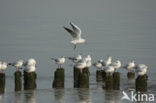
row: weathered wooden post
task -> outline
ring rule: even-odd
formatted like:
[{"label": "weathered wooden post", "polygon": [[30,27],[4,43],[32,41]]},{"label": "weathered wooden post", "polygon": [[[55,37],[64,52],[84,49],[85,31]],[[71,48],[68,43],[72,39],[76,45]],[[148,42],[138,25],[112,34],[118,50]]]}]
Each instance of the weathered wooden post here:
[{"label": "weathered wooden post", "polygon": [[37,74],[34,72],[28,72],[24,71],[24,90],[31,90],[35,89],[37,85],[36,86],[36,82]]},{"label": "weathered wooden post", "polygon": [[78,80],[80,72],[80,69],[79,69],[75,67],[74,67],[73,71],[74,81],[74,88],[78,88]]},{"label": "weathered wooden post", "polygon": [[103,80],[105,83],[106,79],[106,73],[103,69],[102,71]]},{"label": "weathered wooden post", "polygon": [[87,73],[81,73],[79,74],[78,83],[78,88],[89,88],[89,74]]},{"label": "weathered wooden post", "polygon": [[118,72],[114,72],[113,75],[113,89],[116,90],[120,90],[120,73]]},{"label": "weathered wooden post", "polygon": [[22,73],[20,71],[16,71],[14,74],[15,84],[15,91],[21,91],[22,87],[22,81],[21,76],[22,78]]},{"label": "weathered wooden post", "polygon": [[53,88],[64,88],[64,82],[65,76],[64,69],[63,68],[60,68],[56,69],[56,70],[54,74],[54,76],[53,85],[52,83]]},{"label": "weathered wooden post", "polygon": [[97,70],[96,73],[96,79],[97,83],[98,81],[102,81],[103,79],[103,70]]},{"label": "weathered wooden post", "polygon": [[0,94],[5,92],[5,73],[0,73]]},{"label": "weathered wooden post", "polygon": [[135,77],[135,72],[128,72],[127,74],[127,78],[130,79],[134,79]]},{"label": "weathered wooden post", "polygon": [[113,75],[112,77],[111,73],[106,73],[106,75],[105,86],[106,90],[113,90]]},{"label": "weathered wooden post", "polygon": [[147,92],[147,82],[148,78],[146,74],[142,75],[138,75],[138,76],[135,81],[135,84],[136,92]]}]

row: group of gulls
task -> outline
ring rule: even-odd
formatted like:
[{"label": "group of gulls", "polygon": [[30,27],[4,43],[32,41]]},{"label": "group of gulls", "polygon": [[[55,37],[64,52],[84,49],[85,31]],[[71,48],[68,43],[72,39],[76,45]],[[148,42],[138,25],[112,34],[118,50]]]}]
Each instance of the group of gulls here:
[{"label": "group of gulls", "polygon": [[34,72],[36,69],[36,60],[32,58],[28,59],[25,63],[23,60],[19,60],[15,62],[11,63],[3,62],[5,61],[0,61],[0,73],[4,73],[2,72],[7,69],[8,66],[12,66],[16,68],[16,71],[20,71],[18,70],[22,69],[26,72]]},{"label": "group of gulls", "polygon": [[92,66],[96,67],[98,71],[99,70],[103,70],[107,73],[112,73],[117,71],[118,69],[123,68],[127,70],[129,71],[127,72],[135,71],[137,71],[135,72],[139,75],[143,75],[146,74],[148,68],[145,64],[141,64],[135,65],[137,64],[133,61],[135,60],[130,61],[130,62],[123,66],[121,65],[121,61],[117,60],[113,62],[112,61],[112,57],[110,56],[108,56],[106,60],[101,59],[94,63],[92,63],[92,59],[90,55],[85,56],[87,57],[82,57],[82,54],[77,55],[79,56],[73,57],[67,57],[63,56],[57,59],[52,58],[50,58],[56,62],[57,65],[58,63],[58,68],[61,68],[61,65],[65,63],[66,59],[67,58],[73,62],[74,63],[74,67],[80,69],[81,74],[82,72],[82,70],[86,68],[90,68]]},{"label": "group of gulls", "polygon": [[[59,58],[55,59],[56,58],[50,58],[53,60],[58,64],[58,68],[61,68],[61,65],[65,63],[66,58],[67,58],[73,62],[75,67],[81,70],[80,71],[82,74],[82,69],[91,67],[92,65],[96,67],[99,70],[105,70],[105,72],[113,73],[114,72],[120,68],[124,68],[128,70],[128,72],[133,71],[135,67],[135,69],[138,75],[142,75],[146,74],[148,67],[144,64],[140,64],[136,65],[134,61],[129,62],[127,65],[123,66],[121,66],[121,62],[118,60],[117,60],[114,62],[112,62],[112,57],[110,56],[105,60],[100,60],[95,63],[92,63],[92,60],[91,55],[87,55],[86,57],[82,57],[82,54],[80,54],[76,57],[67,57],[63,56]],[[4,71],[7,67],[9,65],[13,66],[15,67],[17,71],[22,68],[24,67],[24,71],[28,72],[32,72],[36,70],[36,60],[32,58],[30,58],[25,62],[22,60],[20,60],[14,63],[8,63],[0,61],[0,73]],[[70,22],[72,29],[70,29],[64,26],[64,28],[72,37],[71,43],[74,45],[74,50],[76,49],[76,45],[82,43],[86,43],[86,41],[85,39],[81,37],[81,29],[73,23]]]}]

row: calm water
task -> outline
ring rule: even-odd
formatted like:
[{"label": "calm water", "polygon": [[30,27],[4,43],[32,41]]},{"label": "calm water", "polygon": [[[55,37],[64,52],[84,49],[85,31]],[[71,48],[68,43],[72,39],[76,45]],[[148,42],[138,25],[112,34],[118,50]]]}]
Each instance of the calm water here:
[{"label": "calm water", "polygon": [[[12,103],[16,102],[21,103],[40,103],[47,102],[45,103],[58,102],[64,103],[75,102],[90,102],[97,103],[111,102],[109,103],[121,102],[122,93],[119,91],[109,92],[102,89],[101,90],[102,84],[95,81],[95,68],[91,67],[90,70],[91,74],[90,79],[90,89],[73,89],[73,71],[68,60],[63,66],[65,69],[66,76],[65,85],[65,89],[51,89],[52,87],[53,74],[57,66],[50,59],[50,57],[58,57],[62,55],[67,56],[75,56],[79,53],[83,53],[84,55],[91,54],[93,59],[93,62],[99,59],[105,58],[109,55],[113,56],[113,61],[117,59],[121,60],[123,65],[133,59],[138,63],[144,63],[149,66],[148,76],[149,74],[148,86],[149,92],[156,93],[156,69],[155,71],[156,63],[155,64],[156,56],[156,10],[156,0],[84,0],[65,0],[61,1],[57,0],[27,0],[23,1],[19,0],[1,0],[0,3],[0,60],[11,62],[21,59],[26,60],[31,57],[36,58],[38,67],[36,71],[38,75],[37,82],[37,90],[33,91],[24,91],[17,93],[14,92],[14,83],[13,74],[15,70],[14,68],[10,67],[6,70],[6,93],[0,97],[0,102],[5,103],[12,101]],[[82,29],[83,37],[87,39],[87,45],[79,45],[75,52],[73,50],[73,46],[68,42],[72,39],[68,34],[61,26],[69,26],[70,20],[76,24]],[[134,81],[127,81],[126,76],[126,70],[120,69],[122,81],[121,84],[121,90],[126,90],[129,88],[134,88]]]}]

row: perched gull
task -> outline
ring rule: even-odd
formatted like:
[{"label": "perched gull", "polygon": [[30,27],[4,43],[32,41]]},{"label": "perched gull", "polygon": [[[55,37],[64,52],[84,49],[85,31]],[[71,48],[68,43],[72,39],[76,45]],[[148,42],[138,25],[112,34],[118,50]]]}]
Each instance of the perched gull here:
[{"label": "perched gull", "polygon": [[29,58],[25,64],[24,63],[25,66],[32,65],[36,66],[36,60],[34,58],[30,58],[30,60]]},{"label": "perched gull", "polygon": [[99,70],[101,70],[103,66],[101,62],[99,61],[95,63],[93,63],[93,67],[94,66]]},{"label": "perched gull", "polygon": [[64,56],[60,56],[62,57],[56,59],[54,58],[50,58],[56,62],[57,65],[58,63],[58,68],[61,68],[61,65],[65,63],[65,57]]},{"label": "perched gull", "polygon": [[22,60],[20,60],[14,63],[9,63],[8,65],[14,66],[16,69],[16,71],[19,71],[20,68],[21,70],[24,64],[24,61]]},{"label": "perched gull", "polygon": [[80,69],[80,73],[82,73],[82,68],[83,70],[86,66],[86,61],[84,60],[80,60],[76,65],[75,63],[75,67],[79,69]]},{"label": "perched gull", "polygon": [[80,54],[76,57],[69,57],[67,58],[75,63],[79,63],[77,62],[79,61],[82,59],[82,55]]},{"label": "perched gull", "polygon": [[91,61],[92,59],[90,55],[87,55],[87,57],[83,58],[85,61]]},{"label": "perched gull", "polygon": [[81,38],[81,29],[77,26],[74,24],[70,22],[71,27],[72,25],[73,30],[70,29],[66,27],[63,28],[70,34],[71,34],[72,38],[72,41],[71,42],[74,46],[74,51],[76,49],[76,45],[81,43],[85,43],[87,41],[85,39]]},{"label": "perched gull", "polygon": [[108,56],[107,60],[106,60],[102,62],[103,66],[107,66],[111,64],[112,62],[112,57],[110,56]]},{"label": "perched gull", "polygon": [[114,62],[110,65],[112,65],[114,67],[115,71],[119,69],[121,66],[121,62],[118,60]]},{"label": "perched gull", "polygon": [[5,70],[7,69],[8,64],[5,62],[0,61],[0,73],[1,73]]},{"label": "perched gull", "polygon": [[35,72],[36,70],[36,66],[32,65],[27,65],[24,70],[24,71],[29,72]]},{"label": "perched gull", "polygon": [[115,69],[114,68],[113,66],[109,65],[110,66],[105,66],[104,69],[106,73],[113,73]]},{"label": "perched gull", "polygon": [[146,74],[148,67],[144,64],[139,64],[135,67],[137,74],[142,76],[142,75]]},{"label": "perched gull", "polygon": [[90,61],[86,61],[86,67],[89,68],[92,66],[92,62]]},{"label": "perched gull", "polygon": [[129,71],[127,72],[129,72],[134,69],[135,65],[135,63],[133,59],[131,62],[130,62],[125,66],[123,67]]}]

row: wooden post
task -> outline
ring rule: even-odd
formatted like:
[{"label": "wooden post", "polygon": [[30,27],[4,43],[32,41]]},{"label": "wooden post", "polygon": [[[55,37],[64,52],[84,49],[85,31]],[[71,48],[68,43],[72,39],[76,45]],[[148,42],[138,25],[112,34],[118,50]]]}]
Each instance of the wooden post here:
[{"label": "wooden post", "polygon": [[128,72],[127,74],[127,78],[130,79],[134,79],[135,77],[135,73],[133,72]]},{"label": "wooden post", "polygon": [[141,76],[140,75],[136,78],[135,82],[136,92],[147,92],[147,79],[148,79],[146,74]]},{"label": "wooden post", "polygon": [[74,66],[73,72],[74,70],[73,74],[74,78],[74,88],[78,88],[78,80],[80,72],[80,69],[79,69],[75,67]]},{"label": "wooden post", "polygon": [[112,77],[111,73],[106,73],[106,79],[105,84],[106,90],[113,90],[113,75]]},{"label": "wooden post", "polygon": [[21,80],[22,73],[20,71],[16,71],[14,74],[15,80],[15,91],[21,91],[22,87],[22,78]]},{"label": "wooden post", "polygon": [[63,68],[60,68],[56,69],[56,70],[54,74],[54,80],[52,86],[53,84],[53,88],[64,88],[64,80],[65,76],[64,69]]},{"label": "wooden post", "polygon": [[5,92],[5,73],[0,73],[0,94]]},{"label": "wooden post", "polygon": [[81,73],[79,74],[78,83],[78,88],[89,88],[89,74],[87,73]]},{"label": "wooden post", "polygon": [[116,90],[120,90],[120,73],[118,72],[114,72],[113,75],[113,89]]},{"label": "wooden post", "polygon": [[103,79],[103,71],[101,70],[97,70],[96,73],[96,79],[97,83],[98,81],[102,81]]},{"label": "wooden post", "polygon": [[36,87],[37,86],[36,83],[37,74],[34,72],[25,72],[24,70],[24,90],[34,90]]},{"label": "wooden post", "polygon": [[105,83],[106,79],[106,73],[103,69],[102,71],[103,80]]}]

